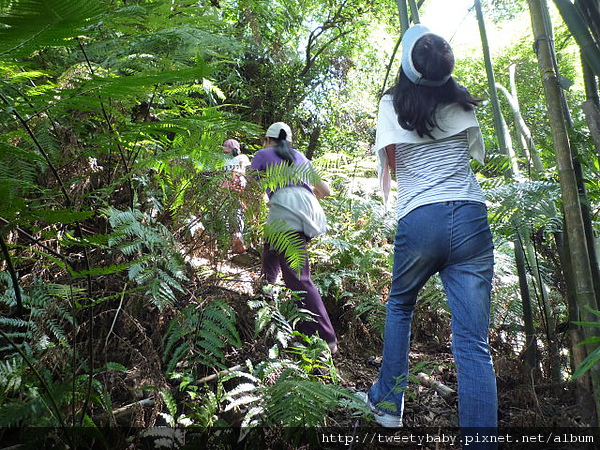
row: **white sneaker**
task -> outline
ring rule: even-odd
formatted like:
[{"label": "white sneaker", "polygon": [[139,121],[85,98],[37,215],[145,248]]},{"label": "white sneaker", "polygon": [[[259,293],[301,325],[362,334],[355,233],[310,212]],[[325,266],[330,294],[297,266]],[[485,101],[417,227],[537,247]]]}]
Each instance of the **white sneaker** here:
[{"label": "white sneaker", "polygon": [[375,407],[370,400],[367,392],[356,392],[355,394],[357,398],[364,402],[372,411],[376,422],[380,425],[387,428],[395,428],[402,427],[402,417],[393,415],[382,411]]}]

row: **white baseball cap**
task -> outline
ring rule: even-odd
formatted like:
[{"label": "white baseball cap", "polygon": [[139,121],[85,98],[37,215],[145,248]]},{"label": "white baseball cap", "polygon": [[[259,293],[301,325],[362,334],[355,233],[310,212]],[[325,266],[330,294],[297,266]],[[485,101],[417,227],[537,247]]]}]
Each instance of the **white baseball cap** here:
[{"label": "white baseball cap", "polygon": [[276,122],[269,126],[266,132],[265,136],[278,139],[280,138],[281,129],[285,131],[285,139],[290,142],[292,142],[292,133],[290,127],[286,123],[282,122]]}]

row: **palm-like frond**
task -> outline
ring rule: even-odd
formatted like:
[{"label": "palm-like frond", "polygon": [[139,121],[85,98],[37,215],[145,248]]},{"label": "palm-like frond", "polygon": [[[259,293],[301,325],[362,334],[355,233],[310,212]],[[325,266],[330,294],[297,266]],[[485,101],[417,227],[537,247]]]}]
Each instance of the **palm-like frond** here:
[{"label": "palm-like frond", "polygon": [[110,246],[118,248],[125,255],[133,258],[128,267],[128,276],[138,284],[149,287],[147,292],[155,304],[160,308],[172,303],[176,300],[175,291],[182,292],[183,288],[179,282],[187,279],[185,272],[185,266],[172,234],[166,227],[147,214],[135,209],[119,210],[112,208],[106,208],[101,211],[106,215],[113,229],[113,233],[108,236],[108,242]]},{"label": "palm-like frond", "polygon": [[264,414],[263,418],[265,425],[293,427],[310,427],[323,426],[328,413],[336,407],[345,393],[344,389],[335,385],[323,384],[319,382],[293,377],[283,377],[277,383],[262,389],[265,403],[263,407]]},{"label": "palm-like frond", "polygon": [[26,367],[24,361],[19,357],[13,357],[0,362],[0,398],[4,398],[6,394],[17,391],[21,386]]},{"label": "palm-like frond", "polygon": [[530,181],[526,182],[509,184],[486,190],[485,194],[490,204],[490,217],[491,225],[502,232],[504,236],[513,236],[515,229],[524,230],[535,229],[542,227],[549,231],[558,231],[562,229],[562,220],[558,212],[557,203],[560,197],[559,187],[557,183],[546,181]]},{"label": "palm-like frond", "polygon": [[290,229],[288,225],[282,221],[274,221],[264,225],[264,232],[265,240],[274,248],[279,252],[284,254],[290,267],[298,272],[302,269],[308,255],[306,250],[303,246],[303,242],[296,231]]},{"label": "palm-like frond", "polygon": [[305,309],[298,308],[294,300],[295,295],[292,291],[289,296],[285,295],[288,291],[284,291],[274,295],[274,302],[268,302],[262,299],[253,299],[248,302],[249,307],[255,311],[255,337],[264,332],[267,337],[271,337],[284,348],[288,347],[289,343],[294,337],[294,328],[297,322],[302,320],[307,321],[314,320],[311,312]]},{"label": "palm-like frond", "polygon": [[261,179],[261,183],[265,189],[274,191],[282,187],[303,183],[307,183],[314,186],[321,178],[312,165],[305,164],[294,166],[287,164],[279,164],[277,165],[270,165],[266,168],[264,176]]},{"label": "palm-like frond", "polygon": [[0,203],[0,215],[8,220],[15,219],[28,209],[24,197],[33,192],[39,191],[36,181],[38,165],[43,161],[36,153],[9,145],[4,143],[0,143],[0,197],[3,199]]},{"label": "palm-like frond", "polygon": [[215,300],[205,305],[190,305],[183,309],[179,315],[173,319],[165,336],[165,347],[163,358],[167,365],[166,372],[172,372],[177,364],[193,367],[199,364],[211,367],[216,366],[225,369],[225,352],[228,347],[241,347],[241,340],[235,324],[237,320],[235,313],[228,304],[220,300]]},{"label": "palm-like frond", "polygon": [[[26,288],[21,288],[21,294],[23,305],[29,313],[28,317],[22,318],[0,317],[0,325],[8,338],[12,339],[12,344],[0,339],[0,354],[6,355],[14,355],[18,348],[28,354],[42,352],[49,346],[62,347],[65,343],[68,330],[77,323],[69,306],[77,290],[69,287],[50,283],[45,284],[39,281]],[[3,290],[0,296],[0,305],[12,307],[16,304],[14,290],[11,279],[7,272],[0,272],[0,286]]]},{"label": "palm-like frond", "polygon": [[68,40],[84,34],[83,27],[91,25],[91,19],[101,14],[105,10],[102,2],[98,0],[3,0],[0,4],[0,57],[14,57],[30,53],[32,51],[46,46],[63,45],[69,44]]}]

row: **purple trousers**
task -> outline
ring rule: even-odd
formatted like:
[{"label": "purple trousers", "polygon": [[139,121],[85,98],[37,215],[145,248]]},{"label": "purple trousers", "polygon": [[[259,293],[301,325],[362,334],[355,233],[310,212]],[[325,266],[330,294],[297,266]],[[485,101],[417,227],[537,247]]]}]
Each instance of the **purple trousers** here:
[{"label": "purple trousers", "polygon": [[[275,283],[281,272],[286,288],[300,293],[300,302],[298,306],[308,310],[315,314],[314,318],[317,322],[307,321],[299,321],[296,327],[298,331],[308,336],[316,333],[331,346],[337,342],[336,336],[328,314],[318,290],[311,279],[308,255],[299,274],[290,267],[284,255],[278,252],[265,242],[262,257],[262,273],[268,283]],[[303,233],[298,233],[305,251],[309,240]]]}]

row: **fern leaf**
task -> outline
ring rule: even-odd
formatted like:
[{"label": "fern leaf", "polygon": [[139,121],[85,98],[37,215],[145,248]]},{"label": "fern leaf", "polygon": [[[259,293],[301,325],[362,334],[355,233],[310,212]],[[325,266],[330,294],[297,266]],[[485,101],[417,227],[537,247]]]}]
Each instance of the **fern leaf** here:
[{"label": "fern leaf", "polygon": [[305,164],[294,166],[288,164],[268,165],[263,178],[261,176],[261,183],[265,190],[275,191],[280,188],[283,187],[305,183],[312,185],[317,184],[321,179],[319,175],[312,165]]},{"label": "fern leaf", "polygon": [[300,426],[322,426],[329,411],[336,407],[344,392],[343,388],[333,385],[325,385],[319,382],[295,378],[285,378],[265,389],[265,423],[289,427]]},{"label": "fern leaf", "polygon": [[0,405],[0,427],[11,427],[18,426],[25,422],[31,415],[32,411],[29,404],[21,400],[12,399]]},{"label": "fern leaf", "polygon": [[0,362],[0,393],[4,396],[12,392],[16,392],[20,387],[23,380],[23,376],[26,366],[21,357],[15,357]]},{"label": "fern leaf", "polygon": [[168,390],[164,389],[162,390],[161,391],[161,395],[169,412],[172,417],[176,417],[175,416],[177,412],[177,403],[173,396]]},{"label": "fern leaf", "polygon": [[82,28],[90,23],[89,20],[103,12],[104,8],[100,0],[73,0],[69,1],[55,0],[51,1],[29,0],[21,0],[17,2],[10,2],[1,11],[0,22],[4,25],[0,30],[0,57],[9,55],[13,58],[30,52],[45,46],[68,45],[67,38],[73,38],[82,34]]},{"label": "fern leaf", "polygon": [[186,360],[183,355],[189,355],[191,346],[189,342],[184,342],[174,350],[173,355],[169,359],[166,369],[167,374],[173,371],[178,363]]},{"label": "fern leaf", "polygon": [[282,221],[274,221],[264,225],[263,233],[267,242],[280,253],[284,254],[291,268],[299,273],[301,270],[308,256],[302,241],[297,232],[292,230]]},{"label": "fern leaf", "polygon": [[231,307],[225,303],[220,301],[213,301],[210,305],[203,313],[203,326],[211,322],[219,325],[215,328],[215,332],[221,334],[229,344],[240,347],[242,344],[239,334],[235,326],[236,320],[235,314]]}]

